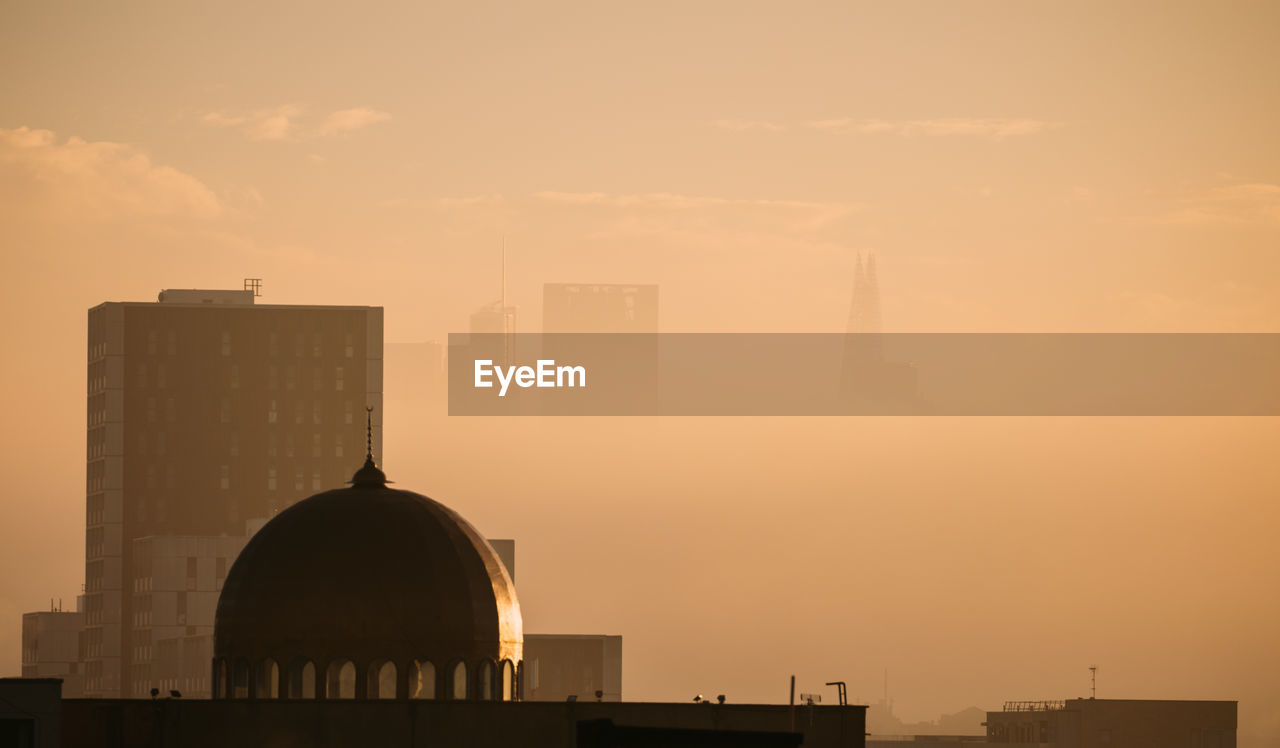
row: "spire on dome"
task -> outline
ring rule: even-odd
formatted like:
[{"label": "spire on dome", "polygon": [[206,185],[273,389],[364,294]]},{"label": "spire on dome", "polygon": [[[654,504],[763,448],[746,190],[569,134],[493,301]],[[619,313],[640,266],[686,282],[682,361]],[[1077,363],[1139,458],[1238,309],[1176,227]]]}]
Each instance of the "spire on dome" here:
[{"label": "spire on dome", "polygon": [[374,459],[372,448],[372,406],[366,406],[367,418],[367,440],[366,459],[363,465],[353,476],[350,482],[354,487],[370,487],[385,486],[388,481],[383,471],[379,469]]}]

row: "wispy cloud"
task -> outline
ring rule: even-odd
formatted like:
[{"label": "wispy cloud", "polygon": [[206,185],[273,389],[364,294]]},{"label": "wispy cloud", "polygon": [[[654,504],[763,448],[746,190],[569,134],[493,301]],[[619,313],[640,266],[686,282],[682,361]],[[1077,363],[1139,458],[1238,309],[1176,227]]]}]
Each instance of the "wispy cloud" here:
[{"label": "wispy cloud", "polygon": [[1183,224],[1256,225],[1280,226],[1280,185],[1265,183],[1241,183],[1216,187],[1180,199],[1181,207],[1165,216],[1165,222]]},{"label": "wispy cloud", "polygon": [[129,144],[102,141],[90,142],[74,136],[60,143],[52,131],[21,127],[13,130],[0,129],[0,184],[5,192],[19,197],[2,207],[64,221],[104,220],[147,217],[215,218],[223,213],[223,206],[213,192],[199,180],[174,168],[153,163],[147,154]]},{"label": "wispy cloud", "polygon": [[564,205],[599,207],[646,213],[685,214],[695,216],[723,215],[723,211],[733,211],[734,215],[752,214],[752,220],[765,219],[784,223],[794,230],[817,230],[861,210],[863,206],[852,203],[832,203],[770,199],[745,199],[663,193],[619,194],[596,192],[570,192],[542,191],[532,196],[539,201]]},{"label": "wispy cloud", "polygon": [[391,115],[387,112],[366,107],[359,107],[334,111],[323,118],[318,125],[311,125],[307,122],[304,109],[295,105],[282,105],[277,107],[237,113],[222,111],[208,112],[200,118],[203,123],[213,127],[239,129],[249,140],[262,141],[282,141],[334,136],[355,131],[390,119]]},{"label": "wispy cloud", "polygon": [[785,125],[768,121],[749,120],[741,119],[720,119],[713,123],[717,128],[740,132],[753,131],[776,132],[782,131],[786,129]]},{"label": "wispy cloud", "polygon": [[327,116],[318,131],[320,135],[334,135],[358,130],[373,124],[389,120],[392,116],[387,112],[364,107],[358,107],[336,111]]},{"label": "wispy cloud", "polygon": [[257,110],[249,113],[229,114],[222,111],[209,112],[200,119],[208,126],[239,129],[248,139],[261,141],[286,140],[296,133],[296,120],[303,112],[301,108],[293,105],[284,105],[274,108]]},{"label": "wispy cloud", "polygon": [[1043,120],[1023,118],[1014,119],[996,118],[945,118],[914,120],[854,119],[842,118],[811,121],[806,124],[810,128],[832,132],[848,132],[860,134],[889,134],[907,137],[926,136],[976,136],[997,139],[1035,134],[1059,127],[1061,123]]}]

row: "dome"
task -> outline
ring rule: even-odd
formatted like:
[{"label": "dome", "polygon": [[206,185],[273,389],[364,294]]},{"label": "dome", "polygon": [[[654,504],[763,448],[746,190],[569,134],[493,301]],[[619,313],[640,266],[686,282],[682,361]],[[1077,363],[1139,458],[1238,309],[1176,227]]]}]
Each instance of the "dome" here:
[{"label": "dome", "polygon": [[514,586],[501,560],[481,534],[457,513],[424,495],[390,488],[370,456],[348,487],[316,494],[277,514],[252,537],[228,572],[216,610],[214,642],[214,698],[348,697],[516,699],[516,677],[522,655],[522,620]]}]

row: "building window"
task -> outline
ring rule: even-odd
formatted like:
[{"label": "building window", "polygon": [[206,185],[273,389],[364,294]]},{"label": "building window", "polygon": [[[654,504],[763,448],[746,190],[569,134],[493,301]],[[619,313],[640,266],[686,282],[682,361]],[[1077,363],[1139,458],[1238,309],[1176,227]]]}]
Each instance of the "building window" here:
[{"label": "building window", "polygon": [[239,699],[245,699],[249,698],[250,681],[250,674],[248,662],[243,659],[237,659],[234,664],[233,669],[232,698]]},{"label": "building window", "polygon": [[436,675],[434,665],[429,661],[413,660],[410,665],[408,683],[409,699],[434,699],[436,695]]},{"label": "building window", "polygon": [[267,659],[257,664],[253,698],[259,699],[277,699],[279,688],[279,670],[274,660]]},{"label": "building window", "polygon": [[223,423],[229,423],[231,420],[231,400],[229,396],[224,396],[221,398],[220,409],[220,421]]},{"label": "building window", "polygon": [[146,347],[148,355],[155,355],[157,351],[157,335],[156,331],[152,330],[147,333]]},{"label": "building window", "polygon": [[353,424],[353,411],[352,402],[348,400],[344,402],[344,422],[347,424]]},{"label": "building window", "polygon": [[277,389],[278,385],[278,367],[273,364],[268,367],[268,389],[273,390]]},{"label": "building window", "polygon": [[386,660],[379,660],[370,665],[367,677],[368,691],[367,698],[374,699],[396,699],[397,669],[393,662]]},{"label": "building window", "polygon": [[322,356],[322,337],[320,333],[315,333],[313,336],[312,351],[313,357],[318,358]]},{"label": "building window", "polygon": [[229,331],[223,331],[221,334],[221,355],[226,356],[231,356],[231,335]]},{"label": "building window", "polygon": [[448,682],[449,686],[448,698],[455,700],[462,700],[467,698],[467,686],[468,677],[466,663],[461,661],[453,664]]},{"label": "building window", "polygon": [[275,433],[268,434],[268,443],[267,452],[269,457],[276,457],[278,453],[278,441]]},{"label": "building window", "polygon": [[313,400],[312,417],[313,424],[318,425],[322,423],[322,402]]},{"label": "building window", "polygon": [[220,465],[219,472],[219,483],[222,490],[230,490],[230,474],[229,465]]},{"label": "building window", "polygon": [[274,357],[278,355],[279,351],[279,346],[278,333],[274,332],[270,332],[268,337],[269,349],[269,355]]},{"label": "building window", "polygon": [[301,467],[295,469],[295,491],[300,492],[304,490],[304,474]]},{"label": "building window", "polygon": [[322,488],[321,475],[319,471],[312,472],[312,491],[318,491]]},{"label": "building window", "polygon": [[277,401],[273,398],[269,403],[269,407],[267,417],[268,423],[278,423],[278,418]]},{"label": "building window", "polygon": [[319,458],[322,456],[321,439],[321,435],[317,433],[313,435],[313,439],[312,452],[313,458]]},{"label": "building window", "polygon": [[501,693],[501,699],[505,701],[513,701],[515,698],[515,669],[513,663],[509,660],[503,660],[501,667],[501,681],[500,685]]},{"label": "building window", "polygon": [[156,433],[156,448],[155,450],[157,455],[162,456],[166,454],[166,434],[163,430]]},{"label": "building window", "polygon": [[272,466],[267,468],[267,490],[272,491],[277,490],[277,471],[276,467]]},{"label": "building window", "polygon": [[163,363],[157,364],[157,389],[165,389],[167,385],[167,366]]},{"label": "building window", "polygon": [[314,699],[316,694],[315,688],[316,684],[316,669],[312,662],[304,658],[297,658],[289,665],[287,697],[297,699]]},{"label": "building window", "polygon": [[325,695],[326,699],[355,699],[355,686],[356,672],[354,664],[349,660],[338,660],[330,663],[327,671]]},{"label": "building window", "polygon": [[297,370],[295,366],[291,365],[286,368],[286,391],[293,391],[296,387],[296,374]]},{"label": "building window", "polygon": [[171,423],[176,421],[176,405],[175,400],[172,396],[166,399],[166,420]]},{"label": "building window", "polygon": [[352,333],[345,333],[345,339],[344,354],[346,358],[353,358],[354,354],[353,337]]},{"label": "building window", "polygon": [[148,385],[147,366],[145,363],[140,363],[137,368],[137,385],[138,389],[143,390],[147,389]]},{"label": "building window", "polygon": [[240,381],[239,372],[239,368],[237,364],[232,364],[229,371],[229,387],[234,390],[239,388]]},{"label": "building window", "polygon": [[494,688],[494,666],[491,661],[485,660],[480,662],[477,668],[476,688],[477,688],[476,698],[479,700],[494,700],[496,695]]},{"label": "building window", "polygon": [[335,378],[335,390],[340,391],[344,390],[344,371],[343,367],[336,367]]},{"label": "building window", "polygon": [[286,435],[286,457],[291,458],[295,456],[295,445],[294,436],[291,432]]},{"label": "building window", "polygon": [[342,434],[336,434],[335,436],[334,457],[340,458],[344,456],[344,446]]},{"label": "building window", "polygon": [[239,455],[239,441],[237,432],[232,431],[229,436],[229,442],[228,451],[230,456],[235,457]]}]

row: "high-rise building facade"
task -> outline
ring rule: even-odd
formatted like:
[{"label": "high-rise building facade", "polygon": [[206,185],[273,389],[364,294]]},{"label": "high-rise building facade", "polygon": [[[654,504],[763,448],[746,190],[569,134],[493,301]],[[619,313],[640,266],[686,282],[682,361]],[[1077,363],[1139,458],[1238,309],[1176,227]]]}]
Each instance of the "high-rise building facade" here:
[{"label": "high-rise building facade", "polygon": [[657,333],[659,325],[659,299],[658,286],[649,284],[597,284],[545,283],[543,291],[543,332],[548,333]]},{"label": "high-rise building facade", "polygon": [[[145,596],[145,580],[136,575],[135,540],[155,536],[244,536],[246,520],[264,518],[321,489],[345,483],[365,452],[365,407],[373,407],[373,448],[381,450],[383,316],[381,307],[257,305],[252,291],[163,291],[157,303],[103,303],[89,310],[84,635],[85,695],[102,697],[135,696],[134,679],[151,684],[134,654],[147,651],[144,611],[133,609]],[[187,558],[173,561],[186,570]]]}]

